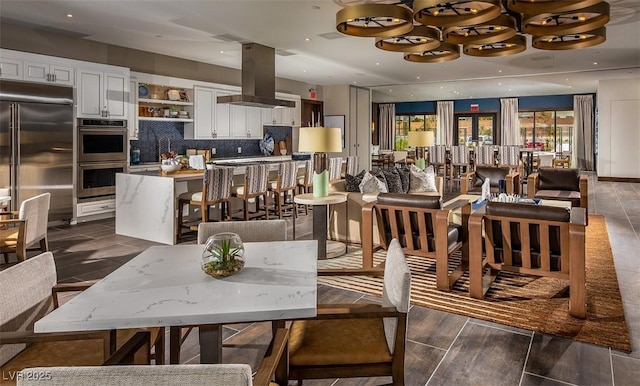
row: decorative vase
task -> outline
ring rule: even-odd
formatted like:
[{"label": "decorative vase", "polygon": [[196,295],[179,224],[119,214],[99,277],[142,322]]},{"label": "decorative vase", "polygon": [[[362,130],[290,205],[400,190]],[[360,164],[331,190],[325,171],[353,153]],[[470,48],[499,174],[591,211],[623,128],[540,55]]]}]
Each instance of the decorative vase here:
[{"label": "decorative vase", "polygon": [[224,277],[232,275],[238,272],[243,268],[245,263],[243,242],[237,233],[226,232],[224,233],[218,233],[211,236],[207,239],[202,256],[202,270],[207,274],[214,277]]}]

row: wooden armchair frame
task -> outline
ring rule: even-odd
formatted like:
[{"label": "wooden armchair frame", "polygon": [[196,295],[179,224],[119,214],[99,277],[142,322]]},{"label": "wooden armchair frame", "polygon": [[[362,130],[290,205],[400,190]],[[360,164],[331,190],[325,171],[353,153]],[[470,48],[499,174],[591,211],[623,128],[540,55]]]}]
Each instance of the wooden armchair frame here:
[{"label": "wooden armchair frame", "polygon": [[[539,219],[492,215],[486,213],[486,206],[474,212],[469,219],[469,260],[470,297],[482,299],[498,271],[507,271],[531,275],[550,277],[568,280],[570,284],[569,314],[577,318],[586,318],[585,253],[585,235],[586,213],[583,208],[572,208],[569,221],[555,221]],[[558,229],[559,243],[561,254],[559,259],[561,271],[552,269],[552,263],[549,234],[554,231],[552,227]],[[496,241],[492,226],[486,225],[494,221],[499,222],[502,235],[501,241],[503,261],[498,261],[493,246]],[[512,231],[514,223],[519,231],[521,265],[515,265],[513,259]],[[531,256],[535,236],[530,233],[531,225],[538,228],[540,262],[539,267],[533,266]],[[491,269],[490,281],[483,282],[484,271],[487,267]],[[483,250],[487,251],[483,257]]]},{"label": "wooden armchair frame", "polygon": [[[521,193],[520,172],[511,172],[505,175],[506,187],[506,194],[516,194],[520,195]],[[476,170],[464,174],[461,178],[461,194],[469,194],[469,190],[473,188],[475,184],[476,174]]]},{"label": "wooden armchair frame", "polygon": [[[4,260],[8,262],[8,253],[16,253],[18,261],[24,261],[26,258],[26,247],[25,240],[26,220],[14,219],[7,219],[5,220],[0,220],[0,233],[6,234],[6,236],[2,235],[5,244],[11,244],[15,243],[15,245],[6,245],[0,248],[0,252],[4,255]],[[12,215],[14,213],[2,213],[0,216]],[[12,235],[16,232],[17,227],[17,233],[14,241]]]},{"label": "wooden armchair frame", "polygon": [[[468,268],[468,247],[467,226],[468,216],[471,210],[469,200],[457,200],[442,208],[434,209],[406,206],[384,205],[377,202],[370,202],[362,208],[362,226],[361,230],[363,262],[363,269],[374,272],[383,270],[384,264],[373,267],[373,253],[380,249],[386,249],[393,238],[403,240],[404,233],[410,233],[419,235],[419,245],[415,244],[412,237],[406,237],[406,244],[403,248],[403,252],[408,255],[432,258],[436,260],[436,275],[437,289],[449,291],[451,287],[464,273]],[[458,209],[462,211],[461,241],[457,242],[453,246],[448,246],[448,228],[450,224],[449,219],[451,212]],[[449,273],[448,267],[449,257],[462,248],[462,262]],[[431,249],[427,240],[427,217],[431,218],[435,243],[435,248]],[[383,220],[382,216],[383,212],[387,212],[391,228],[391,240],[387,238],[382,228]],[[376,218],[381,245],[374,246],[373,241],[373,219],[375,214]],[[411,219],[414,215],[417,219],[417,229],[414,229]],[[401,227],[404,227],[405,232],[401,233]],[[401,222],[396,220],[402,218]]]}]

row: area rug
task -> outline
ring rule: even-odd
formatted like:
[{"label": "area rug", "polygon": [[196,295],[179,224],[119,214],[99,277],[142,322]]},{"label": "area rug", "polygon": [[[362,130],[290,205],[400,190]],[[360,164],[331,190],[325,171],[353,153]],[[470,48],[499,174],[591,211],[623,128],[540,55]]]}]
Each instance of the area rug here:
[{"label": "area rug", "polygon": [[[435,260],[413,256],[407,256],[412,275],[411,303],[416,305],[534,331],[568,338],[629,352],[631,348],[629,335],[624,315],[623,306],[613,261],[613,257],[604,217],[590,214],[586,235],[587,316],[585,320],[573,318],[568,313],[568,281],[550,278],[543,278],[504,272],[500,273],[483,300],[470,298],[468,294],[469,282],[467,273],[458,281],[450,292],[435,290]],[[319,283],[369,294],[380,296],[382,287],[382,278],[363,276],[325,276],[318,279]],[[319,268],[352,268],[361,265],[361,249],[351,248],[345,256],[334,259],[319,261]],[[380,250],[373,255],[375,264],[383,262],[386,251]]]}]

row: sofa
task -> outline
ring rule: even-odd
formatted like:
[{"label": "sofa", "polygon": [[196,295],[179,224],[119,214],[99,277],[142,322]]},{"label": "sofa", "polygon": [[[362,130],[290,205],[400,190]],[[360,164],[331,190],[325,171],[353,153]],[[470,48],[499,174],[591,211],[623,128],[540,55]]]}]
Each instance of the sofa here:
[{"label": "sofa", "polygon": [[[339,193],[347,196],[346,204],[337,204],[330,210],[329,229],[329,235],[330,239],[343,242],[357,244],[361,244],[361,235],[362,209],[366,204],[377,200],[378,193],[370,193],[348,192],[346,191],[345,179],[331,182],[329,189],[330,193]],[[437,192],[424,192],[408,193],[406,194],[433,196],[443,196],[444,181],[443,177],[435,177]],[[374,232],[374,242],[379,244],[379,236]]]}]

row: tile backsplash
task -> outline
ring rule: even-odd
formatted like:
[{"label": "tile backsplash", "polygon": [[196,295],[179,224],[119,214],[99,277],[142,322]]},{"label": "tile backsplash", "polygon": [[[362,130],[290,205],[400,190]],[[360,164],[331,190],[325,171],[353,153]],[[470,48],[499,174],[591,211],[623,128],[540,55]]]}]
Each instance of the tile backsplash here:
[{"label": "tile backsplash", "polygon": [[[207,149],[216,148],[216,154],[211,158],[223,158],[260,156],[259,139],[222,139],[202,140],[184,139],[184,123],[167,121],[141,121],[139,127],[138,140],[130,140],[131,149],[140,148],[140,163],[158,162],[161,153],[166,153],[170,150],[174,150],[179,154],[185,154],[187,148],[200,149]],[[278,126],[264,125],[263,130],[264,134],[270,134],[276,143],[292,136],[292,126]],[[242,154],[237,153],[238,147],[242,148]]]}]

